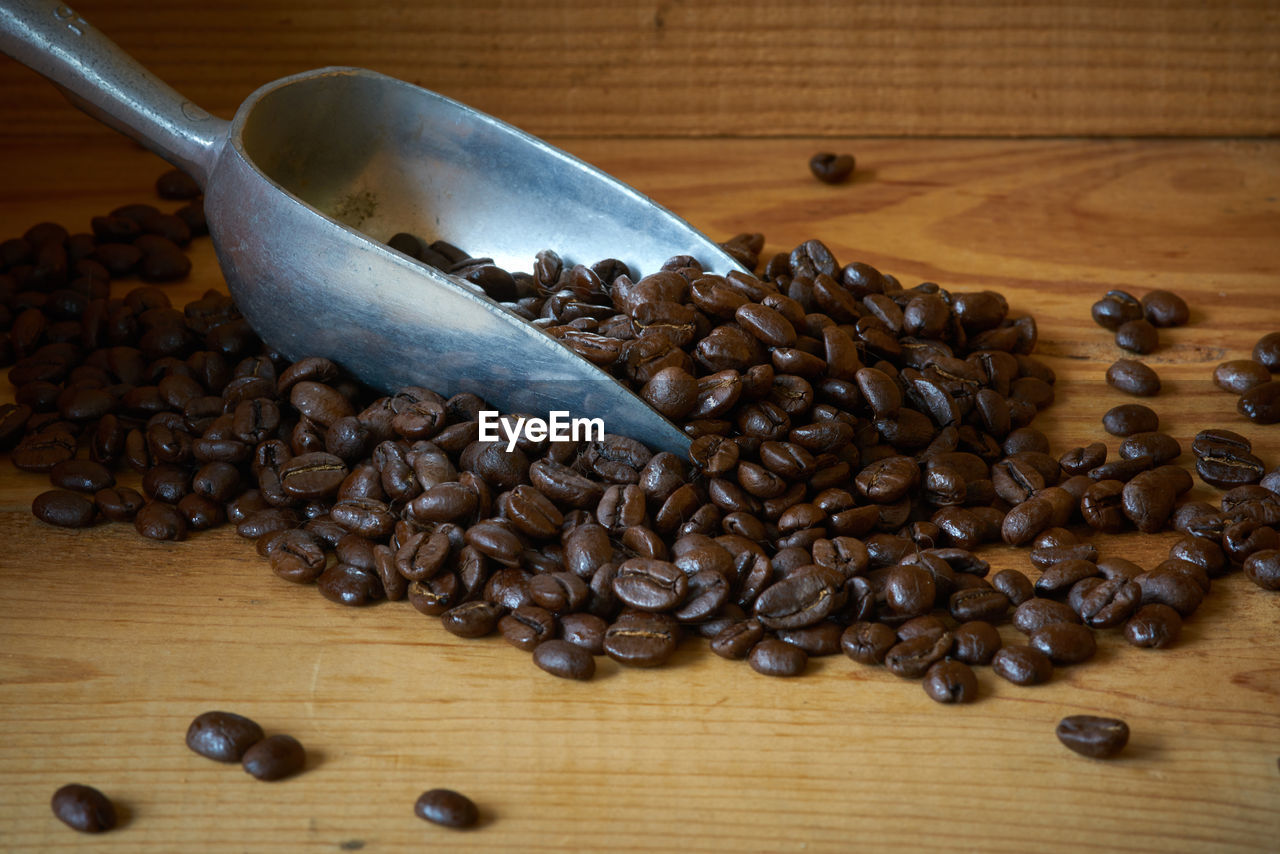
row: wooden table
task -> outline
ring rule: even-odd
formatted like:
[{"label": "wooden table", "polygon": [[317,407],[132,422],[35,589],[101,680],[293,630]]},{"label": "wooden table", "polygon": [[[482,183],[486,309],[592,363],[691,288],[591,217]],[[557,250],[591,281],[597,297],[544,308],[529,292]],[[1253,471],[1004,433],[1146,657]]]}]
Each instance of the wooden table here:
[{"label": "wooden table", "polygon": [[[1280,839],[1280,596],[1261,592],[1238,573],[1219,580],[1174,650],[1142,651],[1105,632],[1096,661],[1059,671],[1050,685],[1019,689],[980,669],[981,700],[967,707],[940,707],[915,684],[840,657],[815,660],[802,680],[771,680],[709,654],[704,640],[686,640],[671,666],[655,671],[625,670],[602,658],[596,680],[582,685],[549,678],[499,638],[463,642],[403,603],[347,610],[280,579],[226,528],[177,543],[142,542],[126,525],[62,531],[33,520],[28,505],[47,482],[4,466],[0,498],[0,849],[130,851],[514,850],[745,851],[956,850],[1274,851]],[[1194,307],[1190,326],[1161,332],[1163,347],[1149,358],[1167,383],[1154,405],[1183,446],[1205,425],[1243,431],[1270,465],[1280,464],[1280,427],[1247,424],[1209,378],[1219,360],[1246,356],[1260,334],[1280,328],[1280,142],[1185,141],[617,140],[574,138],[560,143],[673,208],[714,237],[763,230],[773,252],[817,236],[843,260],[863,259],[911,284],[928,279],[953,289],[996,288],[1039,321],[1042,357],[1058,372],[1057,403],[1036,422],[1060,451],[1102,437],[1098,417],[1123,397],[1102,384],[1104,367],[1121,353],[1089,318],[1089,304],[1109,288],[1173,288]],[[83,230],[91,215],[149,196],[161,163],[123,141],[97,136],[86,145],[17,139],[0,148],[0,237],[50,218]],[[192,754],[182,744],[189,719],[208,708],[234,709],[307,744],[311,765],[301,777],[268,785]],[[108,791],[127,815],[120,830],[90,841],[58,824],[47,805],[54,788],[78,780]],[[1052,735],[1058,719],[1073,712],[1122,716],[1134,732],[1123,758],[1099,763],[1066,752]],[[415,796],[436,785],[465,791],[482,806],[483,827],[462,834],[430,826],[412,816]],[[855,151],[861,169],[852,185],[827,187],[807,176],[806,160],[819,147]],[[1101,552],[1155,565],[1177,535],[1097,537]],[[195,247],[191,280],[169,289],[176,304],[222,284],[207,240]],[[992,567],[1030,569],[1025,552],[989,548]]]}]

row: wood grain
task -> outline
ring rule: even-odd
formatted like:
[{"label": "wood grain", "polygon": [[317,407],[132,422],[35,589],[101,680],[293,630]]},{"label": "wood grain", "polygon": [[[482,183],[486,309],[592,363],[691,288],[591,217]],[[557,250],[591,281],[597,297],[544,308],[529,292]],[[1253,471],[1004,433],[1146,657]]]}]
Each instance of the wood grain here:
[{"label": "wood grain", "polygon": [[[46,480],[4,466],[0,488],[0,850],[71,851],[89,842],[56,823],[47,805],[54,788],[73,780],[99,785],[126,809],[126,826],[91,843],[96,851],[395,851],[426,846],[462,851],[894,851],[1272,851],[1280,831],[1280,597],[1257,590],[1238,573],[1220,580],[1174,650],[1140,651],[1105,632],[1097,659],[1036,688],[1019,689],[980,669],[981,700],[965,708],[938,707],[913,683],[839,657],[815,661],[800,681],[771,680],[709,654],[704,641],[687,639],[669,668],[627,671],[602,658],[595,682],[574,685],[546,676],[498,638],[462,642],[400,602],[348,610],[274,577],[247,544],[223,529],[176,544],[145,543],[122,525],[63,532],[34,521],[27,508]],[[1280,428],[1247,424],[1208,379],[1218,360],[1245,355],[1261,332],[1280,329],[1280,142],[838,140],[862,165],[854,184],[828,188],[805,172],[817,140],[574,140],[568,146],[722,238],[743,230],[765,231],[772,251],[818,236],[844,260],[864,259],[912,284],[928,278],[955,290],[995,287],[1039,320],[1042,354],[1058,375],[1057,402],[1037,422],[1059,451],[1102,436],[1097,418],[1123,397],[1102,385],[1103,368],[1120,353],[1088,318],[1089,303],[1108,288],[1173,288],[1194,306],[1191,325],[1161,333],[1164,346],[1151,357],[1169,386],[1154,402],[1168,430],[1183,442],[1207,424],[1244,431],[1271,465],[1280,462]],[[0,239],[45,218],[83,229],[90,215],[148,196],[160,162],[122,142],[1,144]],[[229,708],[303,740],[313,755],[310,769],[297,779],[268,785],[189,753],[181,741],[189,719],[208,708]],[[1060,716],[1082,712],[1118,715],[1131,723],[1134,741],[1119,761],[1094,763],[1063,750],[1052,735]],[[438,785],[464,790],[482,806],[483,827],[449,834],[411,815],[417,793]],[[1102,552],[1154,565],[1176,536],[1096,537]],[[221,284],[208,243],[196,247],[193,278],[169,292],[179,302]],[[1029,569],[1025,553],[997,547],[985,553],[995,568]]]},{"label": "wood grain", "polygon": [[[1055,2],[1051,0],[913,0],[848,3],[843,0],[655,0],[630,5],[587,0],[476,0],[466,3],[402,3],[389,0],[170,0],[82,0],[76,9],[176,89],[214,113],[228,117],[252,90],[288,74],[334,64],[368,67],[449,95],[540,135],[650,136],[963,135],[1276,135],[1280,128],[1280,12],[1272,0],[1167,0]],[[0,134],[102,134],[90,121],[68,111],[55,91],[12,62],[0,63]]]}]

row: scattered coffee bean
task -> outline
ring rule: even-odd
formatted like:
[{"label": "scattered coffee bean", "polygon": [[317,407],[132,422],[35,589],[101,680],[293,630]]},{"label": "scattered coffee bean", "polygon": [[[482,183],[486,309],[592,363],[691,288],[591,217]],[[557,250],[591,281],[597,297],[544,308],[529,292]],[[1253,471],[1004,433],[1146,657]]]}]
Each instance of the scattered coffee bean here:
[{"label": "scattered coffee bean", "polygon": [[1159,429],[1159,416],[1150,408],[1141,404],[1121,404],[1109,410],[1103,417],[1103,425],[1107,432],[1117,436],[1129,436],[1136,433],[1153,432]]},{"label": "scattered coffee bean", "polygon": [[1257,341],[1252,352],[1252,359],[1261,364],[1273,373],[1280,372],[1280,332],[1272,332],[1264,335]]},{"label": "scattered coffee bean", "polygon": [[222,762],[240,762],[248,749],[264,738],[263,730],[256,722],[237,714],[220,711],[210,711],[198,715],[190,724],[186,734],[186,744],[193,751],[208,758]]},{"label": "scattered coffee bean", "polygon": [[1239,398],[1237,406],[1239,412],[1253,422],[1260,424],[1272,424],[1280,421],[1280,381],[1272,381],[1255,386],[1243,394]]},{"label": "scattered coffee bean", "polygon": [[275,781],[295,775],[304,769],[306,759],[305,750],[297,740],[287,734],[277,734],[262,739],[245,750],[241,762],[245,771],[259,780],[268,781]]},{"label": "scattered coffee bean", "polygon": [[422,793],[416,801],[414,811],[417,816],[432,823],[451,828],[462,829],[475,826],[479,819],[479,811],[473,801],[464,795],[449,789],[437,788]]},{"label": "scattered coffee bean", "polygon": [[1271,371],[1259,361],[1250,360],[1232,360],[1221,363],[1214,369],[1213,378],[1215,385],[1224,390],[1238,394],[1242,394],[1259,385],[1271,381]]},{"label": "scattered coffee bean", "polygon": [[544,641],[534,648],[533,655],[534,663],[543,670],[558,677],[579,680],[590,680],[595,672],[595,662],[590,652],[582,647],[566,640],[552,639]]},{"label": "scattered coffee bean", "polygon": [[1053,663],[1047,655],[1035,647],[1023,645],[1009,645],[998,650],[991,661],[993,670],[997,675],[1015,684],[1025,686],[1047,682],[1052,677]]},{"label": "scattered coffee bean", "polygon": [[1109,367],[1106,374],[1107,384],[1124,393],[1142,397],[1154,396],[1160,391],[1161,385],[1159,378],[1155,371],[1142,362],[1129,359],[1119,359]]},{"label": "scattered coffee bean", "polygon": [[1129,740],[1129,728],[1125,722],[1117,719],[1088,715],[1073,715],[1062,719],[1057,726],[1056,734],[1060,742],[1074,752],[1090,758],[1101,759],[1110,758],[1121,752]]},{"label": "scattered coffee bean", "polygon": [[803,649],[776,638],[765,638],[753,647],[748,656],[748,662],[753,670],[767,676],[788,677],[802,675],[807,665],[808,655]]},{"label": "scattered coffee bean", "polygon": [[1190,315],[1190,311],[1186,302],[1179,296],[1170,291],[1161,289],[1150,291],[1141,298],[1141,304],[1146,320],[1156,327],[1168,327],[1181,326],[1188,322]]},{"label": "scattered coffee bean", "polygon": [[825,183],[836,184],[845,181],[853,173],[855,166],[855,158],[851,155],[845,154],[839,155],[828,152],[821,152],[814,155],[809,162],[810,170],[814,176]]},{"label": "scattered coffee bean", "polygon": [[1156,603],[1142,606],[1124,625],[1124,636],[1129,643],[1138,647],[1162,649],[1172,645],[1177,641],[1181,631],[1182,620],[1177,611],[1165,605]]},{"label": "scattered coffee bean", "polygon": [[1157,329],[1144,318],[1123,323],[1115,331],[1115,343],[1124,350],[1141,354],[1147,354],[1155,351],[1159,344],[1159,337]]},{"label": "scattered coffee bean", "polygon": [[75,830],[85,833],[100,833],[113,829],[117,823],[117,815],[114,805],[107,796],[94,787],[75,783],[62,786],[52,795],[51,804],[54,815],[65,824]]}]

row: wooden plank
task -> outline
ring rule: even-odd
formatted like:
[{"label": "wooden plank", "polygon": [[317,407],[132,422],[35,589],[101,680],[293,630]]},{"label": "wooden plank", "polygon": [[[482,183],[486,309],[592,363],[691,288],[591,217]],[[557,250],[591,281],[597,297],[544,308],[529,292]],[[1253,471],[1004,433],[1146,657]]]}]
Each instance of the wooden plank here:
[{"label": "wooden plank", "polygon": [[[1273,135],[1280,131],[1280,14],[1271,0],[1144,0],[1132,3],[977,0],[961,3],[764,0],[649,3],[627,6],[588,0],[478,0],[467,4],[276,0],[232,0],[216,4],[179,0],[159,5],[143,0],[84,0],[76,9],[174,87],[216,114],[228,116],[255,87],[291,73],[328,65],[364,66],[440,91],[538,134],[626,136],[987,135]],[[67,111],[58,96],[26,70],[7,62],[0,65],[0,134],[97,133],[85,119]]]},{"label": "wooden plank", "polygon": [[[87,842],[54,821],[47,800],[57,786],[76,779],[110,791],[130,816],[124,828],[94,841],[95,850],[133,852],[399,850],[424,844],[452,850],[738,850],[1269,851],[1279,833],[1280,597],[1257,590],[1238,573],[1219,580],[1173,650],[1139,651],[1106,632],[1096,661],[1059,671],[1051,684],[1021,690],[980,669],[982,699],[967,708],[938,707],[914,684],[840,657],[816,661],[800,681],[770,680],[708,654],[704,641],[688,639],[669,668],[627,671],[602,658],[596,681],[571,685],[544,675],[498,638],[462,642],[400,602],[352,611],[275,578],[246,544],[224,529],[175,544],[145,543],[121,525],[70,533],[41,525],[27,509],[46,481],[4,467],[0,488],[0,847],[7,851],[68,851]],[[1098,416],[1123,397],[1105,388],[1100,375],[1118,351],[1088,317],[1089,303],[1108,288],[1172,287],[1194,306],[1191,325],[1162,332],[1163,348],[1149,358],[1169,385],[1153,405],[1183,445],[1208,424],[1243,431],[1270,465],[1280,462],[1280,427],[1247,424],[1207,378],[1218,360],[1244,355],[1261,332],[1278,329],[1280,144],[1252,142],[1100,142],[839,140],[863,165],[855,183],[829,188],[807,176],[805,162],[821,141],[575,141],[568,147],[678,211],[713,236],[764,230],[775,250],[818,236],[844,260],[864,259],[912,284],[926,278],[957,290],[993,287],[1039,319],[1042,356],[1058,373],[1057,403],[1036,421],[1059,451],[1099,437]],[[0,239],[44,218],[83,228],[91,214],[147,197],[161,163],[123,143],[0,145],[8,179],[0,185]],[[266,785],[187,752],[181,738],[192,715],[213,707],[232,708],[302,740],[314,754],[311,769],[294,780]],[[1063,714],[1110,713],[1129,720],[1135,736],[1123,759],[1102,764],[1062,750],[1051,731]],[[448,833],[413,818],[412,801],[422,789],[444,785],[467,792],[481,804],[486,823],[472,833]],[[1155,565],[1176,536],[1095,537],[1102,553]],[[196,247],[192,279],[169,290],[178,303],[220,283],[208,242]],[[1029,569],[1024,551],[989,548],[993,568]]]}]

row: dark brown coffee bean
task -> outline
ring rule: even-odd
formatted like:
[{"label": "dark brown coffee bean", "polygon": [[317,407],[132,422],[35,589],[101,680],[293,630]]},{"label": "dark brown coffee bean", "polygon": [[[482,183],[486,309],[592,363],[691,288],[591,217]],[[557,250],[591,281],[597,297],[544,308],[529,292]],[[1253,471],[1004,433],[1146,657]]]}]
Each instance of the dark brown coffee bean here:
[{"label": "dark brown coffee bean", "polygon": [[1271,381],[1271,371],[1261,363],[1250,359],[1232,360],[1221,363],[1214,369],[1213,378],[1215,385],[1224,390],[1238,394],[1242,394],[1259,385]]},{"label": "dark brown coffee bean", "polygon": [[734,622],[722,629],[711,641],[711,648],[714,653],[726,659],[739,660],[746,658],[752,649],[764,638],[765,629],[756,619],[747,619]]},{"label": "dark brown coffee bean", "polygon": [[1129,727],[1122,720],[1088,715],[1073,715],[1062,719],[1056,729],[1056,734],[1060,742],[1074,752],[1090,758],[1101,759],[1113,757],[1122,751],[1129,739]]},{"label": "dark brown coffee bean", "polygon": [[113,829],[117,823],[117,814],[114,806],[108,797],[96,788],[81,784],[72,783],[63,786],[54,793],[51,800],[51,807],[55,816],[66,825],[82,833],[100,833]]},{"label": "dark brown coffee bean", "polygon": [[1280,372],[1280,332],[1272,332],[1264,335],[1257,341],[1252,352],[1252,358],[1266,367],[1273,372]]},{"label": "dark brown coffee bean", "polygon": [[825,621],[815,625],[797,629],[782,629],[777,631],[778,639],[804,650],[810,657],[822,657],[838,654],[841,650],[841,638],[845,628],[842,624],[830,621]]},{"label": "dark brown coffee bean", "polygon": [[453,790],[438,788],[423,792],[416,801],[414,811],[418,817],[437,825],[459,829],[468,828],[478,824],[480,812],[472,800]]},{"label": "dark brown coffee bean", "polygon": [[1128,579],[1106,579],[1090,577],[1076,584],[1070,591],[1069,603],[1087,625],[1093,628],[1108,628],[1120,625],[1136,612],[1141,602],[1141,588]]},{"label": "dark brown coffee bean", "polygon": [[1140,354],[1147,354],[1152,352],[1159,346],[1159,338],[1157,328],[1145,319],[1126,321],[1115,330],[1115,344],[1125,350]]},{"label": "dark brown coffee bean", "polygon": [[1142,362],[1129,359],[1119,359],[1109,367],[1106,374],[1107,384],[1124,393],[1142,397],[1154,396],[1160,391],[1161,385],[1159,378],[1155,371]]},{"label": "dark brown coffee bean", "polygon": [[604,655],[603,645],[605,633],[608,627],[604,620],[593,614],[578,612],[564,615],[560,619],[561,634],[563,639],[581,647],[593,655]]},{"label": "dark brown coffee bean", "polygon": [[1237,403],[1237,408],[1240,413],[1255,423],[1262,424],[1271,424],[1280,421],[1280,381],[1273,380],[1254,387],[1242,394]]},{"label": "dark brown coffee bean", "polygon": [[1131,295],[1124,291],[1114,290],[1107,293],[1104,298],[1094,303],[1091,309],[1091,315],[1095,323],[1105,328],[1113,330],[1125,322],[1142,318],[1144,313],[1141,303]]},{"label": "dark brown coffee bean", "polygon": [[1080,505],[1082,518],[1093,529],[1108,533],[1117,533],[1124,529],[1128,518],[1124,509],[1123,495],[1125,484],[1119,480],[1105,479],[1092,484],[1082,496]]},{"label": "dark brown coffee bean", "polygon": [[336,563],[317,577],[316,581],[319,591],[326,599],[337,604],[352,606],[364,606],[383,598],[384,594],[381,582],[376,572],[371,569],[363,569],[346,563]]},{"label": "dark brown coffee bean", "polygon": [[776,629],[799,628],[817,623],[834,613],[845,603],[847,594],[844,587],[844,578],[837,571],[814,565],[801,566],[796,572],[762,590],[755,603],[754,614],[766,627]]},{"label": "dark brown coffee bean", "polygon": [[1005,516],[1001,531],[1001,536],[1005,543],[1011,545],[1022,545],[1031,541],[1046,528],[1050,527],[1054,510],[1053,506],[1042,497],[1033,497],[1012,508]]},{"label": "dark brown coffee bean", "polygon": [[1142,432],[1129,435],[1122,443],[1119,450],[1120,457],[1124,459],[1134,459],[1146,456],[1151,457],[1153,466],[1159,466],[1176,460],[1182,453],[1181,445],[1169,434],[1158,432]]},{"label": "dark brown coffee bean", "polygon": [[1141,606],[1124,625],[1124,636],[1129,643],[1138,647],[1162,649],[1172,645],[1177,641],[1181,630],[1182,620],[1178,612],[1166,605],[1155,603]]},{"label": "dark brown coffee bean", "polygon": [[306,763],[306,753],[301,743],[296,739],[286,734],[276,734],[262,739],[247,749],[242,758],[242,766],[246,772],[260,780],[267,781],[275,781],[296,775],[302,771]]},{"label": "dark brown coffee bean", "polygon": [[444,612],[441,616],[442,626],[451,633],[459,637],[470,638],[484,637],[492,633],[496,627],[502,612],[501,608],[487,601],[476,600],[461,604]]},{"label": "dark brown coffee bean", "polygon": [[41,493],[33,501],[31,507],[34,516],[45,523],[61,527],[79,528],[91,525],[97,512],[94,502],[80,494],[64,489],[56,489]]},{"label": "dark brown coffee bean", "polygon": [[837,154],[829,152],[820,152],[812,156],[809,162],[809,167],[812,174],[821,181],[828,184],[838,184],[846,181],[853,172],[855,167],[855,158],[848,154]]},{"label": "dark brown coffee bean", "polygon": [[930,698],[940,703],[966,703],[974,701],[977,697],[978,689],[977,679],[969,665],[957,660],[946,659],[933,664],[925,674],[923,685],[926,693]]},{"label": "dark brown coffee bean", "polygon": [[1080,663],[1092,657],[1096,651],[1096,640],[1092,630],[1085,626],[1075,623],[1057,622],[1043,626],[1029,636],[1030,645],[1047,655],[1055,665],[1067,665]]},{"label": "dark brown coffee bean", "polygon": [[974,588],[955,592],[950,596],[949,609],[952,617],[960,622],[979,621],[995,622],[1003,619],[1010,607],[1010,599],[1006,594],[996,589]]},{"label": "dark brown coffee bean", "polygon": [[642,558],[634,558],[621,563],[613,582],[613,592],[623,603],[640,610],[657,612],[673,610],[682,603],[689,590],[688,577],[673,564],[665,561]]},{"label": "dark brown coffee bean", "polygon": [[754,671],[766,676],[787,677],[802,675],[807,665],[808,655],[803,649],[773,637],[766,637],[753,647],[748,656],[748,662]]},{"label": "dark brown coffee bean", "polygon": [[94,502],[102,516],[110,521],[117,522],[132,522],[137,513],[145,505],[145,498],[137,491],[128,487],[113,487],[101,490],[94,495]]},{"label": "dark brown coffee bean", "polygon": [[564,640],[552,639],[541,642],[533,651],[533,662],[541,669],[558,677],[585,681],[591,679],[595,672],[595,662],[590,652],[575,644]]},{"label": "dark brown coffee bean", "polygon": [[147,502],[136,512],[133,519],[135,530],[142,536],[149,539],[164,540],[180,540],[186,537],[187,523],[185,518],[173,505],[158,501]]},{"label": "dark brown coffee bean", "polygon": [[624,665],[640,667],[660,666],[670,659],[678,643],[678,625],[673,618],[666,615],[634,611],[626,611],[618,617],[605,633],[604,650],[609,657]]},{"label": "dark brown coffee bean", "polygon": [[1107,432],[1119,436],[1128,436],[1137,433],[1158,431],[1159,423],[1158,415],[1148,407],[1141,404],[1121,404],[1108,411],[1103,417],[1103,425]]},{"label": "dark brown coffee bean", "polygon": [[954,643],[954,639],[950,632],[946,632],[936,639],[926,635],[920,635],[896,644],[885,653],[884,663],[887,669],[899,676],[906,678],[922,678],[933,664],[948,655]]},{"label": "dark brown coffee bean", "polygon": [[1280,550],[1272,548],[1254,551],[1243,562],[1245,576],[1256,585],[1265,590],[1280,590]]},{"label": "dark brown coffee bean", "polygon": [[999,571],[991,580],[992,586],[1007,597],[1010,604],[1016,608],[1034,596],[1034,587],[1032,582],[1021,572],[1011,569]]},{"label": "dark brown coffee bean", "polygon": [[225,711],[210,711],[198,715],[190,724],[186,734],[186,745],[196,753],[219,762],[240,762],[246,751],[264,738],[264,732],[258,724],[247,717]]},{"label": "dark brown coffee bean", "polygon": [[1048,625],[1063,622],[1077,624],[1081,622],[1080,616],[1065,603],[1050,599],[1032,598],[1019,605],[1015,610],[1012,619],[1015,628],[1027,635],[1031,635]]},{"label": "dark brown coffee bean", "polygon": [[1053,663],[1047,655],[1034,647],[1023,645],[1009,645],[998,650],[991,661],[993,670],[1001,678],[1018,685],[1026,686],[1044,683],[1052,679]]}]

